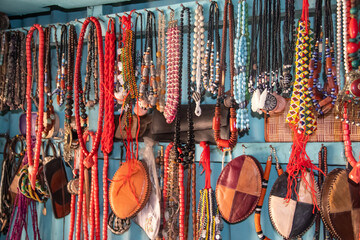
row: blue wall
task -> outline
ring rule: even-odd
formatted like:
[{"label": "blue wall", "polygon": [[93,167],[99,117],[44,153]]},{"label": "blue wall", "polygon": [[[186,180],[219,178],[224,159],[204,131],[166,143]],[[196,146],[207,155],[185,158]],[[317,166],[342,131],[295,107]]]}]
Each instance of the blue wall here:
[{"label": "blue wall", "polygon": [[[27,18],[20,20],[12,20],[11,24],[13,28],[28,27],[35,23],[39,23],[45,25],[51,23],[63,23],[77,19],[85,18],[88,15],[102,16],[107,14],[120,13],[134,9],[147,9],[158,7],[165,10],[168,14],[167,6],[171,4],[176,11],[178,17],[179,15],[180,4],[178,0],[161,0],[157,1],[150,1],[146,3],[135,3],[122,7],[96,6],[87,10],[66,13],[59,11],[53,11],[50,15]],[[255,157],[264,165],[270,152],[269,144],[276,148],[279,159],[285,169],[290,155],[291,147],[291,143],[265,143],[264,136],[264,122],[263,118],[259,118],[251,117],[251,129],[247,135],[239,139],[239,143],[235,148],[233,152],[233,156],[239,156],[243,153],[242,143],[247,147],[245,153]],[[38,204],[38,210],[40,233],[43,239],[63,239],[63,229],[67,238],[69,230],[69,216],[65,218],[65,226],[63,219],[59,220],[55,219],[52,214],[50,201],[46,204],[48,212],[47,216],[42,215],[43,204]],[[226,224],[222,233],[223,239],[258,239],[254,229],[253,214],[248,219],[240,223],[231,225]],[[336,143],[324,143],[328,148],[328,157],[329,171],[336,167],[344,167],[346,163],[342,142]],[[7,132],[12,136],[19,134],[18,125],[18,120],[21,113],[16,113],[12,112],[0,117],[0,132]],[[216,181],[221,171],[221,162],[222,154],[214,145],[211,148],[212,187],[215,188]],[[271,239],[282,239],[275,231],[272,226],[269,219],[267,206],[269,189],[264,204],[262,219],[263,232]],[[109,231],[109,239],[147,239],[146,234],[133,222],[130,230],[121,236],[114,235]],[[110,163],[109,177],[112,177],[119,165],[120,153],[120,143],[115,143]],[[313,161],[317,164],[317,158],[321,143],[309,143],[307,149],[308,154]],[[97,114],[98,109],[90,110],[90,130],[96,130]],[[199,191],[204,185],[205,176],[199,174],[203,169],[197,168],[197,187]],[[64,117],[63,108],[59,108],[55,103],[55,110],[60,116],[60,126],[63,126]],[[269,182],[270,189],[277,177],[275,169],[273,167]],[[208,13],[209,1],[199,1],[204,7],[205,19],[207,19]],[[193,9],[197,8],[195,2],[186,1],[180,1]],[[202,148],[196,145],[196,161],[199,160]],[[357,156],[360,149],[358,142],[353,144],[355,156]],[[313,227],[304,237],[304,239],[312,239],[313,233]],[[53,49],[53,69],[52,73],[56,73],[55,58],[55,53]],[[103,162],[102,155],[100,152],[99,159],[99,169],[101,169]],[[302,1],[296,0],[295,8],[300,9]],[[105,34],[107,18],[103,16],[102,19],[106,21],[102,25]],[[249,7],[249,16],[251,13],[252,0],[247,0]],[[85,70],[85,62],[83,59],[82,66],[82,74]],[[213,99],[206,99],[204,103],[213,103]],[[310,8],[314,7],[315,1],[310,1]],[[219,1],[220,8],[223,8],[223,0]],[[77,24],[77,31],[80,31],[81,25]],[[184,90],[182,99],[185,99],[186,92]],[[183,81],[183,89],[186,89],[185,81]],[[233,1],[235,5],[235,11],[237,6],[237,1]],[[5,142],[1,141],[0,150]],[[29,224],[29,230],[31,234],[31,224]],[[228,77],[227,79],[227,89],[229,85]],[[0,239],[6,239],[2,235]],[[226,158],[226,163],[230,160]],[[284,5],[281,10],[284,11]],[[337,3],[333,0],[333,4]],[[142,143],[139,147],[143,147]],[[101,190],[103,186],[99,186]]]}]

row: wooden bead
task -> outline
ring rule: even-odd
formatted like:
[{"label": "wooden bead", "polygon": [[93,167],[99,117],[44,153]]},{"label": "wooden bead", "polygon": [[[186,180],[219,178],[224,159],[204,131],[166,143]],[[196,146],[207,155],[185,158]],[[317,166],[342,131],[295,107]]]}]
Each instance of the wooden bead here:
[{"label": "wooden bead", "polygon": [[357,19],[355,18],[351,18],[349,24],[349,37],[352,38],[356,38],[358,33],[358,26]]}]

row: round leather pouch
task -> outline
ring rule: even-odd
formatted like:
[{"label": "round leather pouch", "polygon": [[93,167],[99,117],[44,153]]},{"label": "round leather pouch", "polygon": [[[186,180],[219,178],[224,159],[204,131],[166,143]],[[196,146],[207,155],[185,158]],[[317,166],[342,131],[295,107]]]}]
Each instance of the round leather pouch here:
[{"label": "round leather pouch", "polygon": [[334,236],[339,239],[354,240],[358,240],[360,232],[360,185],[350,181],[348,177],[350,171],[348,170],[337,168],[330,172],[327,176],[323,185],[321,196],[321,214],[326,226],[332,234]]},{"label": "round leather pouch", "polygon": [[215,194],[219,210],[223,218],[230,223],[236,223],[245,219],[253,213],[261,195],[263,170],[258,160],[251,156],[247,155],[242,155],[230,161],[223,169],[217,181]]},{"label": "round leather pouch", "polygon": [[128,161],[122,164],[115,174],[110,185],[109,192],[109,200],[111,208],[115,215],[121,219],[125,219],[133,217],[136,214],[143,208],[149,199],[151,191],[151,186],[150,182],[149,175],[144,165],[141,161],[134,160],[132,161]]},{"label": "round leather pouch", "polygon": [[[288,173],[286,172],[277,178],[271,190],[269,198],[269,213],[272,224],[279,234],[286,239],[291,239],[300,237],[311,227],[314,222],[317,211],[317,209],[314,205],[311,190],[308,188],[303,180],[298,180],[297,184],[292,184],[292,193],[291,198],[288,202],[285,198],[287,194],[288,178]],[[318,195],[319,191],[316,181],[312,185]],[[307,183],[311,183],[310,176],[310,172],[305,176]]]}]

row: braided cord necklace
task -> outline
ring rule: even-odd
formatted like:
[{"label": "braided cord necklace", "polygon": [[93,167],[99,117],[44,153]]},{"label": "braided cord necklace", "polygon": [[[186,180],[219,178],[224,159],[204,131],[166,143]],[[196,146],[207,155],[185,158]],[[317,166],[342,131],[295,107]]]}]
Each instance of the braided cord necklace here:
[{"label": "braided cord necklace", "polygon": [[[81,148],[84,153],[86,157],[85,162],[85,166],[89,169],[92,165],[92,158],[98,150],[99,145],[102,132],[103,115],[104,105],[104,93],[103,89],[104,73],[103,58],[104,60],[103,50],[101,28],[99,21],[94,17],[90,17],[85,20],[81,30],[78,42],[76,58],[74,80],[75,111],[75,116],[77,132]],[[90,22],[96,25],[98,46],[99,65],[100,87],[99,106],[98,119],[97,130],[93,146],[90,152],[86,149],[86,146],[83,137],[83,130],[80,121],[79,105],[80,93],[82,94],[81,88],[79,90],[80,75],[81,65],[82,51],[82,47],[84,39],[85,32],[87,27]]]},{"label": "braided cord necklace", "polygon": [[248,130],[250,126],[250,122],[248,112],[246,101],[246,88],[248,56],[248,35],[247,12],[247,6],[246,1],[239,1],[238,6],[238,19],[236,32],[235,45],[235,57],[234,61],[235,66],[234,87],[234,97],[235,101],[239,104],[239,108],[237,111],[237,116],[236,125],[237,129],[241,132]]},{"label": "braided cord necklace", "polygon": [[103,239],[107,239],[107,221],[109,200],[108,197],[108,175],[109,159],[108,154],[110,154],[112,150],[113,146],[113,141],[115,128],[114,119],[114,103],[112,94],[114,90],[114,80],[115,52],[116,39],[115,32],[115,21],[111,18],[108,23],[108,27],[105,38],[105,58],[104,81],[104,87],[106,91],[104,103],[105,105],[104,131],[102,135],[101,144],[101,149],[104,154],[103,181],[103,198],[104,202],[103,209],[103,231],[102,233]]},{"label": "braided cord necklace", "polygon": [[225,151],[232,150],[235,145],[236,145],[237,141],[236,114],[234,98],[234,86],[233,82],[234,76],[234,28],[233,24],[234,20],[233,15],[233,3],[229,0],[225,2],[224,13],[224,20],[223,22],[225,26],[229,23],[229,36],[230,70],[230,99],[231,103],[230,110],[230,139],[222,139],[220,136],[220,125],[221,113],[220,108],[221,102],[224,97],[224,87],[226,68],[226,54],[227,28],[223,27],[222,40],[221,54],[220,65],[220,85],[218,89],[217,103],[215,109],[215,115],[213,119],[213,123],[214,137],[218,147],[221,151]]},{"label": "braided cord necklace", "polygon": [[[41,144],[41,140],[43,129],[44,97],[44,32],[42,27],[38,24],[34,24],[30,29],[27,35],[26,47],[27,63],[27,81],[26,98],[27,102],[26,123],[26,141],[28,148],[27,154],[29,165],[29,177],[32,189],[35,190],[35,185],[37,172],[39,165],[39,161]],[[32,108],[31,94],[32,84],[32,74],[31,43],[33,34],[36,29],[38,31],[39,39],[38,71],[38,95],[39,99],[38,108],[38,120],[37,122],[38,130],[36,134],[35,150],[34,157],[31,149],[32,143],[32,134],[31,136],[32,124],[31,118]]]},{"label": "braided cord necklace", "polygon": [[179,83],[179,76],[181,72],[181,68],[179,66],[179,58],[180,54],[179,41],[180,36],[177,22],[174,18],[174,13],[173,10],[170,14],[170,20],[168,24],[167,34],[167,94],[165,107],[164,111],[164,115],[167,123],[169,124],[173,122],[177,114],[178,106],[180,103],[180,90],[181,86]]}]

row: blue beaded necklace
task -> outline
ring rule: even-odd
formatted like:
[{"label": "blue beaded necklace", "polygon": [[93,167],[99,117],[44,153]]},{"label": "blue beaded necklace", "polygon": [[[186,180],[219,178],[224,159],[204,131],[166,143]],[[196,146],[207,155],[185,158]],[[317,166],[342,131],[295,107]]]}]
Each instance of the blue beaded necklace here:
[{"label": "blue beaded necklace", "polygon": [[243,0],[238,2],[238,17],[236,33],[235,44],[235,65],[234,88],[234,97],[237,104],[239,104],[239,108],[237,111],[237,118],[236,125],[240,132],[246,131],[250,128],[249,122],[249,118],[247,106],[246,101],[246,91],[247,77],[248,51],[248,47],[249,43],[248,38],[247,12],[247,5],[245,0]]}]

